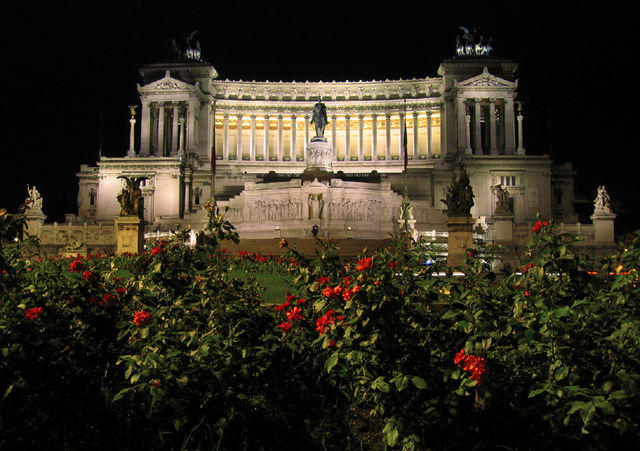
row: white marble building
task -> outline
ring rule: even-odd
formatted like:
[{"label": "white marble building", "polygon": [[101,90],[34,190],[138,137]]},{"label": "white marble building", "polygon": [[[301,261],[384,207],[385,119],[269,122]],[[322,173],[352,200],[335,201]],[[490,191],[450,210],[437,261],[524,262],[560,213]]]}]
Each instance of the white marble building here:
[{"label": "white marble building", "polygon": [[[228,217],[238,229],[242,239],[286,237],[308,237],[312,225],[319,225],[324,234],[340,238],[384,238],[397,230],[402,194],[406,184],[418,231],[446,230],[442,199],[444,189],[449,185],[455,160],[463,157],[476,199],[471,214],[490,236],[496,202],[492,186],[500,184],[508,191],[512,203],[514,228],[529,229],[538,215],[573,224],[577,219],[572,210],[574,173],[570,165],[554,165],[548,155],[527,155],[523,114],[517,104],[516,62],[490,56],[462,56],[442,61],[436,76],[407,80],[324,82],[221,81],[212,64],[187,60],[153,64],[140,68],[145,84],[138,86],[141,108],[132,123],[131,147],[118,158],[102,157],[95,167],[83,165],[79,171],[78,222],[99,223],[111,222],[120,210],[116,198],[123,185],[120,175],[144,176],[144,217],[149,231],[166,231],[177,223],[202,229],[206,220],[203,205],[210,199],[212,187],[219,205],[229,207]],[[301,176],[307,166],[307,148],[315,132],[310,120],[312,108],[321,99],[326,105],[329,122],[324,134],[333,151],[332,171],[340,176],[329,181],[304,180]],[[407,170],[404,175],[403,137],[406,136]],[[212,181],[212,159],[215,158],[215,177]]]}]

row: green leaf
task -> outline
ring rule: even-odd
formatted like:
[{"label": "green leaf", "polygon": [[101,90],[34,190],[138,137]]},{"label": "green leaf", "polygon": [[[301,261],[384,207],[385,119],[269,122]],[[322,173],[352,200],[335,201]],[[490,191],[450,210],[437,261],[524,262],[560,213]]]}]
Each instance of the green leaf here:
[{"label": "green leaf", "polygon": [[373,381],[371,387],[380,391],[387,393],[390,391],[390,387],[388,383],[386,382],[385,381],[383,376],[379,377]]},{"label": "green leaf", "polygon": [[609,394],[608,399],[611,400],[613,399],[614,400],[624,399],[628,397],[628,396],[625,390],[619,390]]},{"label": "green leaf", "polygon": [[443,320],[449,320],[455,318],[457,315],[459,313],[453,310],[449,310],[440,318]]},{"label": "green leaf", "polygon": [[540,389],[536,389],[529,392],[528,398],[531,398],[536,396],[544,392],[548,392],[546,388],[542,388]]},{"label": "green leaf", "polygon": [[565,366],[558,369],[555,373],[556,380],[561,380],[565,378],[568,374],[569,370],[569,368]]},{"label": "green leaf", "polygon": [[412,382],[415,387],[419,389],[426,389],[427,387],[426,381],[422,378],[417,376],[415,376],[412,378]]},{"label": "green leaf", "polygon": [[335,367],[338,362],[339,358],[339,353],[336,351],[326,360],[324,366],[327,373],[330,373],[333,368]]},{"label": "green leaf", "polygon": [[119,392],[112,398],[112,402],[114,402],[122,398],[126,393],[130,391],[130,388],[127,388],[123,389]]},{"label": "green leaf", "polygon": [[125,269],[118,269],[112,274],[116,277],[118,277],[124,279],[131,279],[135,277],[135,275],[131,272]]},{"label": "green leaf", "polygon": [[396,428],[392,428],[391,430],[387,432],[386,437],[387,444],[390,446],[395,446],[397,442],[399,437],[399,433],[397,429]]},{"label": "green leaf", "polygon": [[408,376],[402,375],[398,377],[397,377],[395,381],[395,384],[398,391],[400,391],[404,390],[407,386],[409,382]]}]

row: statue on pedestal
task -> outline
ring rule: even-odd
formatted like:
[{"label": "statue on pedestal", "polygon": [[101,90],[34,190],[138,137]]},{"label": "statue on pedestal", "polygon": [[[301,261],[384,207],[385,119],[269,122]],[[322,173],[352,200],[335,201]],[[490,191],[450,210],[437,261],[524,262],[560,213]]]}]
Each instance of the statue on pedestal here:
[{"label": "statue on pedestal", "polygon": [[26,200],[28,203],[31,211],[41,212],[43,199],[41,195],[35,186],[31,187],[27,185],[28,198]]},{"label": "statue on pedestal", "polygon": [[312,115],[310,122],[315,125],[316,137],[320,138],[324,138],[324,131],[328,121],[326,110],[326,105],[320,101],[314,105]]},{"label": "statue on pedestal", "polygon": [[117,199],[121,207],[120,216],[135,216],[142,219],[143,211],[143,203],[142,194],[140,188],[140,183],[149,177],[143,177],[131,178],[124,176],[116,177],[125,180],[126,185],[117,197]]},{"label": "statue on pedestal", "polygon": [[596,199],[594,201],[594,214],[602,213],[607,214],[613,214],[611,206],[611,201],[609,196],[604,185],[601,185],[598,187]]},{"label": "statue on pedestal", "polygon": [[491,190],[495,195],[497,200],[495,209],[494,214],[512,214],[511,208],[509,200],[509,195],[508,191],[498,184],[499,185],[492,186]]},{"label": "statue on pedestal", "polygon": [[473,200],[474,196],[466,170],[463,168],[459,178],[456,182],[455,178],[455,174],[452,178],[452,183],[448,188],[444,199],[440,199],[447,206],[446,213],[448,217],[463,216],[470,216],[471,207],[475,204]]}]

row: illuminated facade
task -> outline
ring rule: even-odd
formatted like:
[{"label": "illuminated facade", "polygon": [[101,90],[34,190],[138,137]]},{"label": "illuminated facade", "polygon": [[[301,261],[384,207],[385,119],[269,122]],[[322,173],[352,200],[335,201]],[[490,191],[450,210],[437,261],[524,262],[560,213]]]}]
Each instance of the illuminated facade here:
[{"label": "illuminated facade", "polygon": [[[219,206],[229,206],[228,216],[238,229],[242,239],[263,239],[281,236],[307,238],[313,225],[318,225],[325,235],[340,238],[384,238],[397,231],[402,193],[407,189],[418,234],[446,229],[442,191],[449,185],[456,162],[463,159],[476,197],[472,214],[485,237],[499,241],[493,219],[497,200],[492,187],[499,184],[509,192],[514,239],[522,241],[538,215],[573,224],[573,172],[570,166],[555,166],[547,155],[527,155],[523,140],[523,115],[517,104],[516,64],[512,60],[483,56],[463,56],[442,61],[437,76],[410,80],[342,82],[258,82],[219,80],[217,71],[208,63],[184,60],[149,65],[140,69],[145,84],[138,87],[141,105],[140,113],[132,119],[131,149],[121,158],[101,158],[96,167],[82,166],[79,174],[78,222],[98,223],[112,221],[120,210],[116,198],[123,185],[118,175],[147,176],[143,189],[147,231],[165,231],[178,224],[202,229],[207,218],[203,206],[211,197],[212,186]],[[307,166],[307,150],[315,132],[310,120],[312,108],[319,101],[325,102],[329,121],[324,134],[333,152],[332,170],[338,177],[329,181],[306,181],[301,177]],[[407,151],[407,169],[404,175],[404,147]]]}]

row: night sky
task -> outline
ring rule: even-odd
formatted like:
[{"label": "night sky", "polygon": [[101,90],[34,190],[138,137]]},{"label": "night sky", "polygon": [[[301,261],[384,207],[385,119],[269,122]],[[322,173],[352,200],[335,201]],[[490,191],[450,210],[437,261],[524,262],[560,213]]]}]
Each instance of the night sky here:
[{"label": "night sky", "polygon": [[26,195],[26,183],[36,185],[44,197],[44,211],[49,220],[64,221],[64,213],[76,212],[77,173],[81,164],[95,164],[98,157],[100,121],[102,117],[102,153],[106,156],[123,156],[128,146],[128,105],[137,103],[136,83],[142,82],[136,68],[158,60],[164,42],[197,29],[204,59],[214,65],[221,79],[239,80],[304,81],[376,80],[436,76],[439,62],[454,55],[458,25],[479,27],[482,33],[493,38],[496,56],[510,57],[519,63],[519,98],[525,104],[525,146],[529,154],[551,153],[556,163],[572,162],[576,171],[576,196],[580,212],[590,213],[598,184],[606,184],[619,217],[616,223],[619,232],[640,228],[639,178],[634,161],[639,149],[634,104],[638,97],[638,84],[631,69],[637,38],[629,13],[606,5],[609,12],[587,6],[574,9],[554,3],[536,2],[531,8],[516,8],[513,3],[485,2],[484,10],[465,8],[463,3],[441,9],[425,3],[321,3],[315,13],[308,2],[256,7],[249,1],[236,7],[214,6],[202,10],[183,2],[141,2],[122,8],[111,2],[85,2],[81,8],[62,2],[42,8],[3,10],[3,21],[17,25],[14,32],[3,31],[2,95],[0,122],[2,174],[0,181],[0,206],[14,210]]}]

